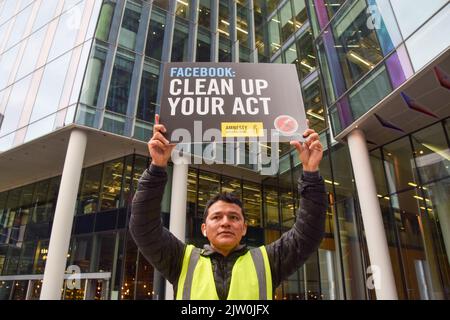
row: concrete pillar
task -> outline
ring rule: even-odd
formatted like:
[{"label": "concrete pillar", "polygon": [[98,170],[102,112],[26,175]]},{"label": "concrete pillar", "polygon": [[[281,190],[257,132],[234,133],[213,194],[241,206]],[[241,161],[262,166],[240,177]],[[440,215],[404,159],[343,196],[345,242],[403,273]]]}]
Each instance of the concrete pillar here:
[{"label": "concrete pillar", "polygon": [[[171,204],[170,215],[170,219],[169,230],[179,239],[184,242],[185,240],[186,216],[187,190],[188,166],[189,165],[184,163],[174,164],[172,183]],[[173,300],[173,286],[168,282],[166,282],[166,300]]]},{"label": "concrete pillar", "polygon": [[74,129],[71,133],[66,155],[56,207],[44,274],[42,289],[40,297],[41,300],[61,300],[61,290],[63,287],[67,256],[70,240],[75,208],[81,173],[87,142],[87,133],[78,129]]},{"label": "concrete pillar", "polygon": [[375,284],[379,283],[379,286],[375,286],[377,299],[382,300],[398,300],[394,275],[391,261],[380,207],[374,178],[370,161],[364,133],[360,129],[355,129],[347,137],[359,200],[366,237],[370,260],[372,268],[372,277],[376,280]]}]

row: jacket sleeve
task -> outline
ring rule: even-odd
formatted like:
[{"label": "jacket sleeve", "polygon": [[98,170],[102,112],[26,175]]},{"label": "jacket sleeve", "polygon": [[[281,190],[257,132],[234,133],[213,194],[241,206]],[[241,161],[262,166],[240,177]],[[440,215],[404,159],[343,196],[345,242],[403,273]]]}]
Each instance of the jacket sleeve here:
[{"label": "jacket sleeve", "polygon": [[146,169],[139,180],[137,190],[132,201],[131,216],[129,226],[131,234],[138,248],[143,255],[167,280],[173,284],[177,280],[181,270],[182,260],[185,248],[185,244],[177,238],[163,226],[161,216],[161,203],[167,179],[167,171],[163,168],[151,165],[149,169]]},{"label": "jacket sleeve", "polygon": [[270,263],[272,274],[273,288],[278,287],[282,281],[286,279],[306,262],[309,256],[317,250],[324,236],[325,226],[325,217],[327,206],[327,198],[323,179],[318,172],[304,172],[302,178],[299,178],[298,184],[300,197],[300,207],[297,213],[296,221],[293,227],[282,235],[278,240],[266,246],[268,256]]}]

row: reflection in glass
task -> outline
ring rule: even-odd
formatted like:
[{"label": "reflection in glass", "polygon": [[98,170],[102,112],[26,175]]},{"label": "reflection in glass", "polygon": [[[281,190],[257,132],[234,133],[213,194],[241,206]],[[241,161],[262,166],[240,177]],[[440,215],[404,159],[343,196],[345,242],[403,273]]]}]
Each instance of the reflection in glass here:
[{"label": "reflection in glass", "polygon": [[89,60],[84,82],[80,98],[80,102],[85,104],[89,106],[96,106],[104,67],[107,52],[106,48],[96,44],[93,49]]},{"label": "reflection in glass", "polygon": [[113,17],[115,6],[115,2],[109,1],[103,1],[102,7],[100,13],[98,20],[95,37],[103,41],[108,41],[109,34]]}]

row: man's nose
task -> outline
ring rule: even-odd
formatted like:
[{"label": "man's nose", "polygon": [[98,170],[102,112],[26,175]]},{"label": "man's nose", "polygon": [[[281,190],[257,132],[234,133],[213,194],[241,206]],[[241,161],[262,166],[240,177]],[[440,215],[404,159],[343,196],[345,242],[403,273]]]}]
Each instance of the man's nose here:
[{"label": "man's nose", "polygon": [[231,219],[230,221],[229,217],[225,216],[223,216],[221,220],[221,225],[230,225]]}]

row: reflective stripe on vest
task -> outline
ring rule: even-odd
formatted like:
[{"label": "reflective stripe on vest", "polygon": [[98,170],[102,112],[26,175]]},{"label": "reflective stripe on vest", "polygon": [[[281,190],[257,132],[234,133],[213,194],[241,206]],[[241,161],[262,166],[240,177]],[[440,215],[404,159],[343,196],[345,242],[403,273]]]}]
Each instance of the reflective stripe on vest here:
[{"label": "reflective stripe on vest", "polygon": [[[232,271],[230,287],[227,300],[272,300],[272,282],[270,266],[266,250],[264,246],[261,247],[250,250],[245,254],[239,257],[234,264]],[[218,296],[215,284],[212,266],[210,258],[201,256],[201,250],[191,245],[187,245],[183,259],[182,270],[178,282],[176,297],[177,300],[218,300]]]}]

